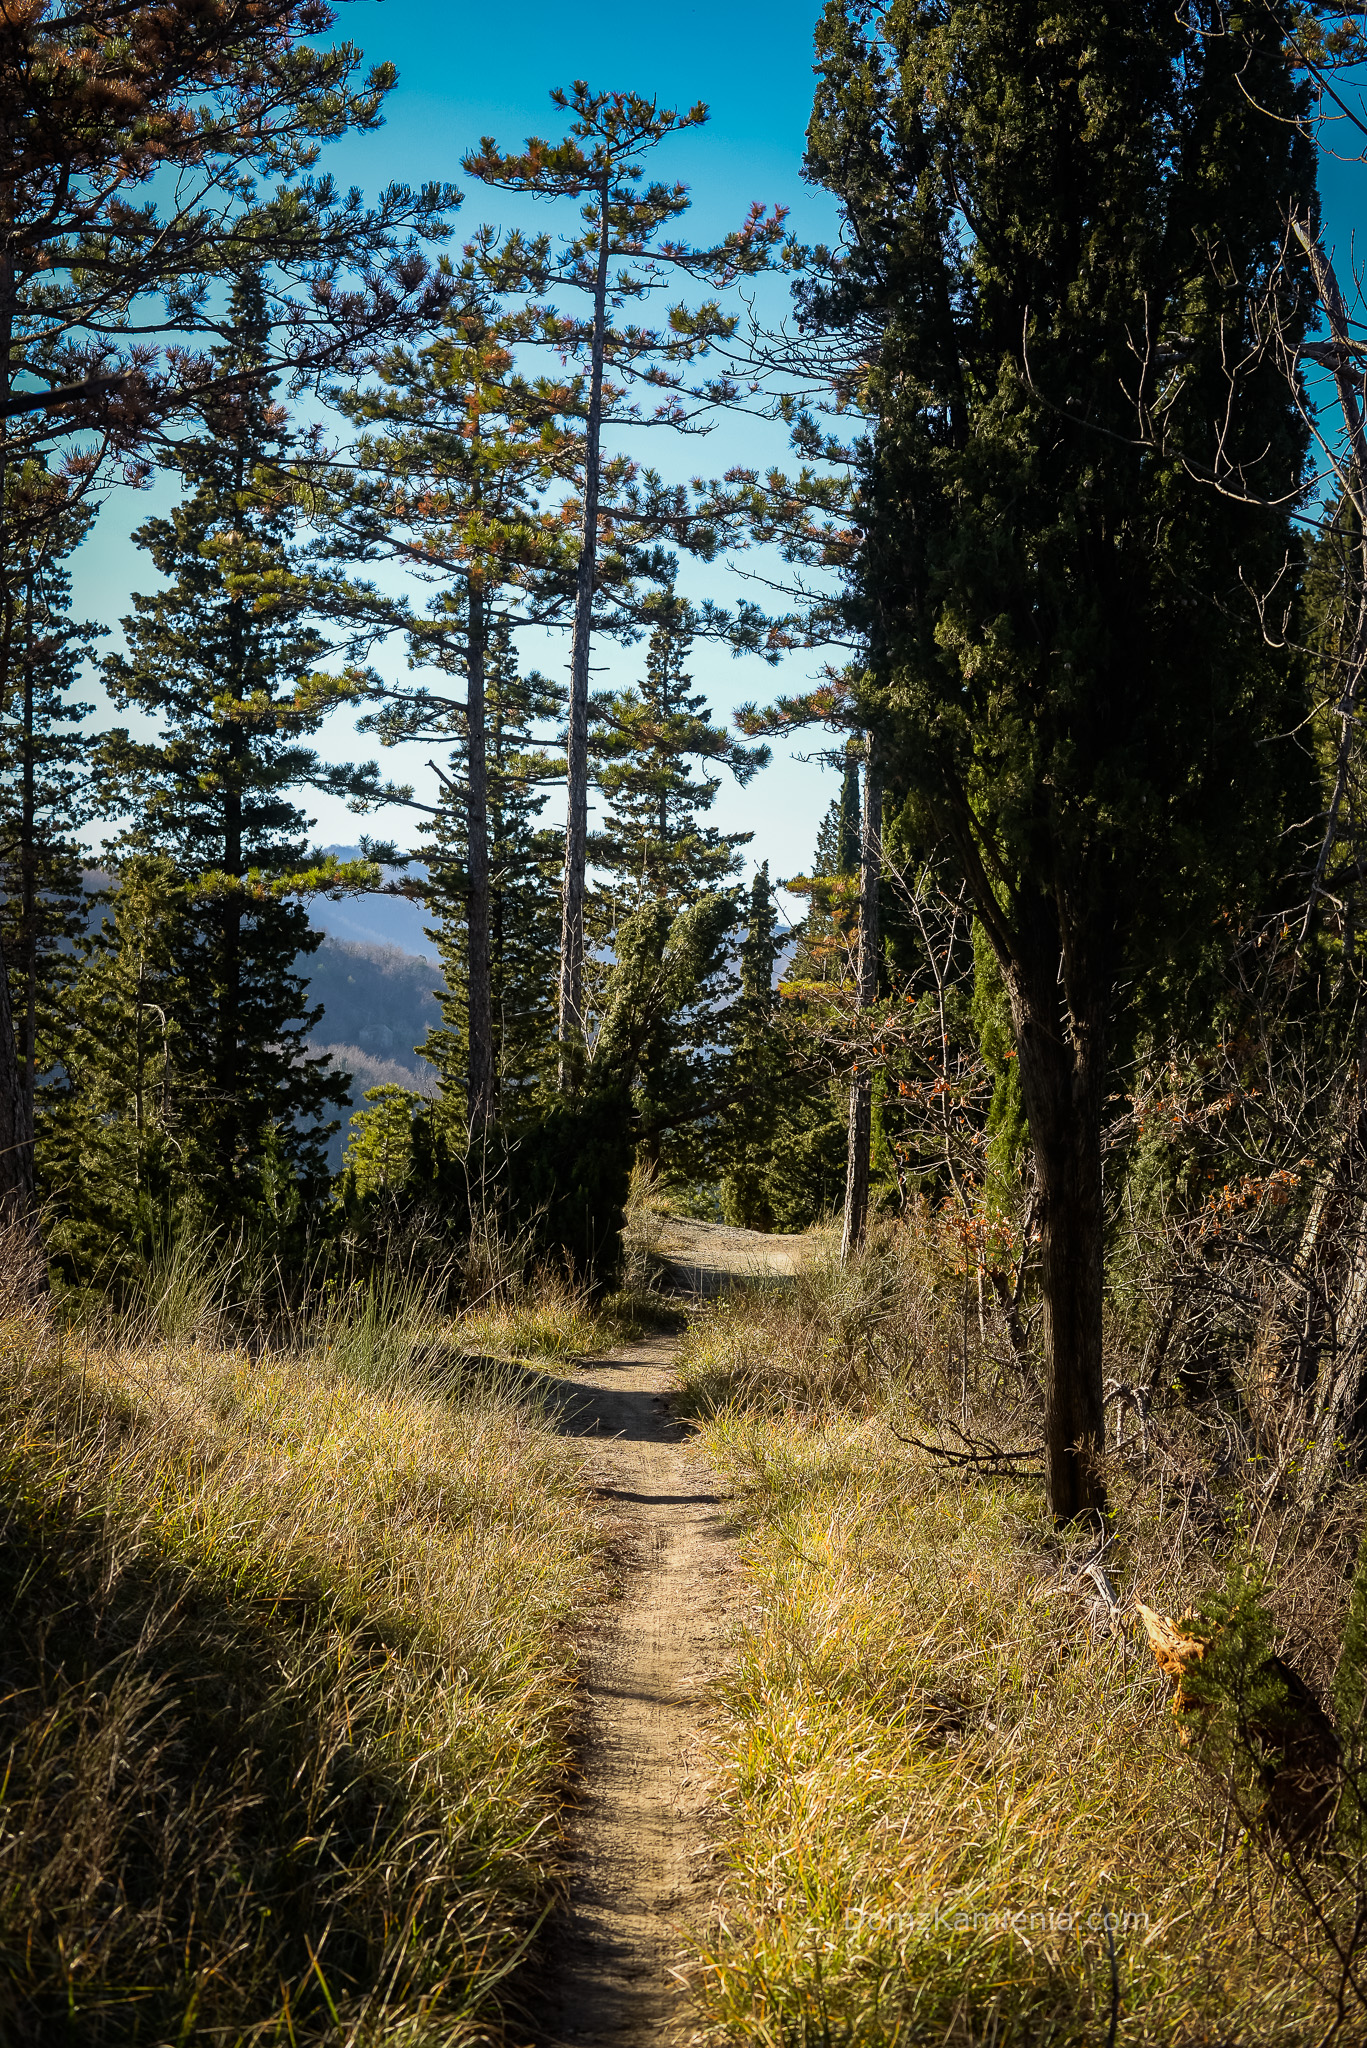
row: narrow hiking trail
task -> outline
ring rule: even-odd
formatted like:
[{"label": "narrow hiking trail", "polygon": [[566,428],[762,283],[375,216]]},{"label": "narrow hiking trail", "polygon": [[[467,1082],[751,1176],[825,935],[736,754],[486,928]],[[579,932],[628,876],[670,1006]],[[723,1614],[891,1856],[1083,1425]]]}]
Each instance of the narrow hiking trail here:
[{"label": "narrow hiking trail", "polygon": [[[537,2001],[542,2019],[536,2048],[685,2044],[694,2030],[682,1969],[686,1926],[704,1917],[713,1873],[702,1812],[701,1719],[706,1688],[722,1669],[733,1632],[741,1569],[719,1481],[672,1410],[678,1338],[658,1334],[605,1358],[582,1361],[555,1389],[561,1427],[585,1441],[586,1479],[615,1514],[623,1548],[620,1600],[608,1607],[584,1657],[578,1802],[572,1819],[568,1903],[548,1929]],[[692,1223],[662,1248],[690,1295],[715,1293],[729,1275],[763,1272],[792,1275],[792,1241]]]},{"label": "narrow hiking trail", "polygon": [[567,1389],[562,1426],[588,1441],[586,1478],[618,1517],[624,1550],[621,1599],[608,1609],[584,1659],[579,1801],[571,1827],[570,1900],[549,1934],[543,2048],[565,2044],[687,2041],[686,1998],[673,1971],[682,1959],[684,1921],[693,1918],[708,1871],[698,1752],[701,1695],[724,1656],[729,1581],[739,1568],[724,1522],[724,1496],[668,1405],[678,1340],[654,1336],[625,1352],[581,1365]]}]

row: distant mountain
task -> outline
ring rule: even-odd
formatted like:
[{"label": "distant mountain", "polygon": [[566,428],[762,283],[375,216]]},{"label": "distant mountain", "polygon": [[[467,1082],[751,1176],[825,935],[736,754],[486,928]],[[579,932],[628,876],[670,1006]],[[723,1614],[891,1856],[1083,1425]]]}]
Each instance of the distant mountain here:
[{"label": "distant mountain", "polygon": [[333,899],[316,895],[308,900],[309,920],[313,928],[324,931],[330,939],[373,948],[397,948],[410,957],[422,956],[436,963],[436,948],[423,929],[431,916],[424,906],[404,896],[377,893]]},{"label": "distant mountain", "polygon": [[393,945],[349,942],[327,937],[316,953],[300,957],[295,967],[308,981],[308,1001],[323,1004],[326,1013],[312,1034],[315,1043],[343,1043],[357,1047],[372,1057],[418,1066],[416,1049],[441,1018],[437,992],[443,985],[437,964]]},{"label": "distant mountain", "polygon": [[311,1050],[330,1053],[335,1068],[351,1075],[348,1106],[341,1112],[343,1127],[331,1140],[328,1153],[334,1171],[340,1168],[350,1116],[364,1105],[365,1090],[390,1083],[431,1096],[437,1091],[437,1073],[416,1051],[440,1017],[438,995],[442,977],[435,963],[391,945],[351,943],[327,937],[316,953],[298,959],[297,970],[308,977],[308,1001],[324,1005],[324,1014],[310,1036]]},{"label": "distant mountain", "polygon": [[[310,924],[334,939],[360,945],[397,947],[408,953],[436,960],[436,948],[424,929],[431,921],[431,914],[424,905],[400,894],[373,893],[335,898],[316,896],[309,899]],[[387,868],[382,871],[387,882],[424,879],[427,869],[416,863],[404,868]],[[340,860],[357,860],[363,856],[359,845],[331,845],[322,850]]]}]

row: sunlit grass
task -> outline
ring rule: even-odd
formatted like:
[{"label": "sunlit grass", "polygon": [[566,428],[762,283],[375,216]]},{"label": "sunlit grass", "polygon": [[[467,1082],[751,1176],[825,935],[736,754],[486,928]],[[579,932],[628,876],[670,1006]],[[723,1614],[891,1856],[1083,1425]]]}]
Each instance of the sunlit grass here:
[{"label": "sunlit grass", "polygon": [[[1102,1625],[1075,1570],[1090,1541],[1055,1537],[1034,1485],[949,1473],[893,1434],[907,1395],[869,1375],[841,1323],[860,1276],[828,1277],[825,1308],[766,1291],[699,1318],[686,1341],[685,1368],[709,1453],[734,1489],[751,1589],[712,1747],[724,1881],[719,1909],[699,1945],[696,1978],[706,2041],[750,2044],[1107,2043],[1116,1999],[1116,2043],[1307,2043],[1331,2039],[1334,2016],[1323,1950],[1288,1888],[1276,1888],[1177,1739],[1165,1687],[1144,1648]],[[1125,1531],[1112,1569],[1124,1583]]]},{"label": "sunlit grass", "polygon": [[645,1290],[623,1291],[598,1299],[550,1279],[505,1301],[466,1311],[453,1326],[451,1339],[466,1351],[499,1359],[528,1361],[555,1366],[627,1345],[668,1316],[667,1305],[656,1295]]},{"label": "sunlit grass", "polygon": [[63,1343],[32,1322],[6,1324],[0,1374],[0,1479],[8,1656],[0,1738],[8,1763],[0,1884],[9,1979],[6,2030],[43,2038],[455,2044],[500,2039],[499,1997],[557,1883],[561,1796],[568,1752],[575,1621],[600,1589],[600,1531],[574,1453],[521,1388],[413,1312],[402,1338],[354,1302],[313,1321],[297,1350],[260,1353],[191,1340]]}]

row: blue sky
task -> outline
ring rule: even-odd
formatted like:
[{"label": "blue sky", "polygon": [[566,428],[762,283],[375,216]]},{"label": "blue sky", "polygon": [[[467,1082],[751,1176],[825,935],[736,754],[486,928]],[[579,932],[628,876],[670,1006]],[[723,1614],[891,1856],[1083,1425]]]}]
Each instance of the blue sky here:
[{"label": "blue sky", "polygon": [[[836,226],[831,202],[801,182],[800,166],[812,88],[811,41],[818,0],[683,0],[665,7],[606,0],[579,9],[537,0],[502,7],[417,0],[349,0],[338,8],[337,34],[358,41],[370,59],[392,58],[401,74],[381,131],[339,144],[325,160],[341,179],[372,191],[390,179],[454,179],[466,189],[455,235],[485,220],[573,226],[574,212],[517,203],[463,178],[459,158],[483,133],[516,145],[530,132],[560,132],[549,89],[583,75],[595,88],[636,89],[682,105],[702,97],[712,110],[709,126],[672,141],[654,160],[661,173],[686,180],[695,200],[686,228],[697,239],[712,238],[738,222],[752,200],[786,205],[803,239],[826,237]],[[774,764],[743,792],[724,781],[713,817],[724,830],[752,830],[751,860],[767,859],[774,876],[792,875],[808,864],[821,814],[836,788],[835,772],[801,755],[822,745],[815,735],[777,750]],[[133,589],[152,587],[153,571],[128,534],[170,488],[164,482],[149,493],[116,492],[76,560],[77,599],[86,614],[114,627]],[[707,440],[670,446],[658,435],[641,451],[673,475],[716,474],[733,461],[785,461],[785,436],[775,426],[726,417]],[[779,671],[699,645],[692,668],[721,718],[737,703],[795,687],[819,666],[816,656],[794,657]],[[1353,232],[1367,178],[1361,163],[1328,161],[1323,172],[1327,232],[1346,288],[1353,270]],[[335,801],[311,802],[320,841],[353,842],[361,828],[416,845],[412,814],[391,812],[360,822]],[[746,589],[743,561],[734,568],[685,566],[679,582],[689,594],[732,601]],[[644,652],[600,644],[598,682],[630,680]],[[322,735],[321,751],[338,760],[375,752],[339,718]],[[384,768],[432,792],[423,746],[384,755]],[[560,638],[527,654],[544,667],[568,661],[568,646]],[[766,310],[781,313],[787,288],[773,281]],[[1364,139],[1345,127],[1339,149],[1350,158]],[[544,815],[558,823],[564,797],[556,790]]]},{"label": "blue sky", "polygon": [[[818,1],[730,0],[658,7],[602,3],[579,9],[533,0],[509,7],[429,4],[429,0],[346,0],[333,34],[359,42],[369,60],[391,59],[400,71],[382,129],[332,148],[324,161],[340,180],[372,191],[389,180],[455,180],[466,194],[454,224],[457,239],[482,220],[574,229],[575,210],[517,202],[464,178],[459,159],[484,133],[515,146],[530,132],[559,133],[562,119],[549,101],[550,89],[582,75],[597,89],[632,89],[678,104],[708,101],[710,124],[664,146],[651,168],[688,182],[695,202],[684,231],[704,241],[739,223],[752,199],[789,206],[799,233],[812,239],[834,230],[834,208],[800,180],[800,166],[812,90],[811,39]],[[781,877],[808,866],[819,820],[837,785],[833,771],[798,756],[821,745],[819,736],[778,750],[774,764],[743,791],[724,781],[713,816],[723,830],[754,832],[750,854]],[[154,587],[152,564],[129,540],[132,528],[171,493],[165,481],[149,493],[115,492],[75,562],[78,607],[112,628],[127,609],[129,591]],[[722,421],[703,442],[652,434],[644,455],[671,474],[717,473],[737,460],[784,461],[787,439],[780,428],[743,419]],[[738,703],[794,686],[819,664],[811,655],[788,663],[783,672],[699,644],[692,667],[721,719]],[[353,841],[361,829],[416,845],[414,814],[392,811],[359,821],[338,801],[309,801],[320,841]],[[747,585],[724,567],[687,565],[679,583],[689,594],[733,602]],[[433,782],[425,747],[387,751],[381,766],[428,795]],[[333,760],[375,755],[375,747],[339,717],[321,735],[320,751]],[[595,682],[630,680],[645,652],[600,644]],[[569,660],[566,638],[526,650],[542,668]],[[774,280],[769,305],[781,313],[787,287]],[[544,815],[558,823],[564,796],[555,790]]]}]

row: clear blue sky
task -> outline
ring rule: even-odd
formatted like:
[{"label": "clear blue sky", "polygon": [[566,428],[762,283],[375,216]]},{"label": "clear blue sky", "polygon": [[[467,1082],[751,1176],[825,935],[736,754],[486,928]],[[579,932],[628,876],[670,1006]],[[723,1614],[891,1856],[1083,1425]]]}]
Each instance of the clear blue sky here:
[{"label": "clear blue sky", "polygon": [[[559,132],[548,90],[582,75],[596,88],[635,89],[678,103],[707,100],[711,124],[672,143],[656,160],[661,172],[688,181],[695,200],[690,232],[705,239],[737,223],[752,200],[786,205],[805,240],[829,234],[836,221],[829,199],[801,183],[800,166],[812,88],[811,35],[820,0],[684,0],[665,6],[610,0],[576,8],[541,0],[506,6],[432,0],[349,0],[338,8],[337,33],[359,42],[370,59],[392,58],[401,74],[380,132],[347,140],[326,158],[339,177],[372,191],[387,180],[455,179],[467,190],[456,236],[484,219],[564,221],[560,209],[523,207],[462,177],[459,158],[484,132],[512,145],[531,132]],[[802,760],[790,745],[744,793],[725,782],[714,815],[724,830],[753,830],[752,857],[783,877],[808,864],[820,816],[837,786],[833,771]],[[168,486],[148,494],[116,493],[77,560],[78,600],[87,615],[115,626],[132,589],[152,586],[151,564],[129,542],[128,533]],[[796,686],[819,665],[815,657],[794,657],[782,671],[699,647],[693,669],[721,717],[738,702]],[[723,420],[707,442],[647,451],[670,473],[717,472],[735,460],[785,460],[783,433],[743,420]],[[1346,288],[1353,269],[1353,236],[1367,182],[1361,163],[1325,163],[1326,239],[1334,246]],[[724,569],[689,566],[680,579],[687,592],[732,601],[745,586]],[[314,802],[320,840],[352,842],[363,825],[338,803]],[[425,747],[384,755],[385,768],[430,791]],[[322,751],[335,760],[375,751],[339,720],[323,736]],[[413,844],[412,813],[366,819],[364,828]],[[604,648],[599,657],[614,680],[629,679],[642,652]],[[559,640],[532,653],[542,666],[568,657]],[[1349,157],[1364,139],[1346,128],[1338,147]],[[545,817],[558,823],[563,797],[555,791]]]},{"label": "clear blue sky", "polygon": [[[812,91],[811,38],[819,0],[704,0],[704,4],[599,4],[577,8],[535,0],[512,6],[435,4],[435,0],[346,0],[333,33],[359,42],[369,60],[392,59],[400,73],[380,132],[348,139],[325,157],[338,179],[372,191],[389,180],[456,180],[467,195],[454,224],[457,238],[485,219],[574,228],[574,210],[517,203],[462,177],[459,158],[486,132],[513,146],[531,132],[559,133],[562,119],[550,103],[549,90],[582,75],[596,88],[637,90],[674,104],[709,103],[710,124],[665,146],[651,166],[689,183],[695,202],[685,230],[701,241],[738,224],[751,200],[787,205],[804,237],[828,234],[836,217],[828,199],[801,183],[800,166]],[[744,793],[725,781],[713,817],[724,830],[753,830],[752,857],[784,876],[808,866],[821,813],[837,787],[835,775],[787,747]],[[164,482],[153,493],[116,492],[79,555],[77,600],[87,615],[115,628],[133,589],[154,587],[156,574],[127,536],[170,489]],[[741,419],[669,451],[655,435],[647,455],[672,474],[718,473],[737,459],[785,460],[783,431]],[[737,702],[773,694],[781,675],[757,659],[738,660],[700,645],[692,669],[722,718]],[[414,814],[390,812],[359,821],[340,804],[320,797],[308,803],[321,841],[353,841],[361,829],[416,844]],[[744,587],[723,568],[688,567],[680,583],[689,593],[732,602]],[[386,752],[381,766],[428,794],[433,784],[425,747]],[[319,750],[338,760],[376,752],[339,718],[322,736]],[[597,656],[614,679],[628,680],[642,660],[642,649],[613,650],[606,642]],[[568,644],[559,636],[531,654],[542,667],[568,661]],[[782,672],[783,687],[794,687],[818,662],[805,656]],[[559,823],[564,795],[556,790],[544,816]],[[787,288],[775,284],[774,310],[781,312]]]}]

